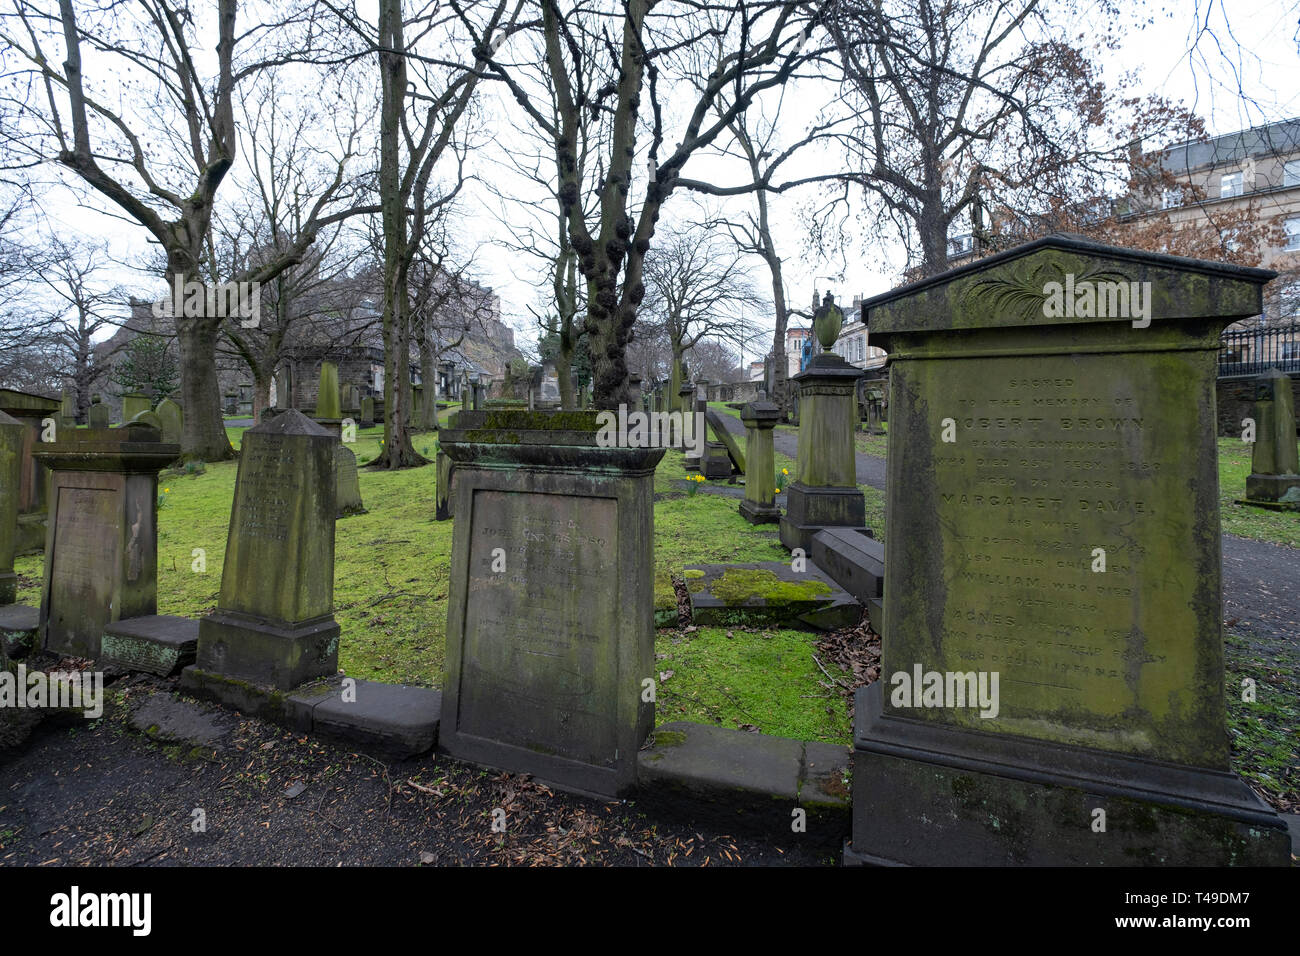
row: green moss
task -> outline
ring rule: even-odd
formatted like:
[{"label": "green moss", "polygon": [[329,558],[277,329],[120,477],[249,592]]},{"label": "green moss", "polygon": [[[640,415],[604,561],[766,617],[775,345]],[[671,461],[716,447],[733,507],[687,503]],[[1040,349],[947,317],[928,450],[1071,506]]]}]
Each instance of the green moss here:
[{"label": "green moss", "polygon": [[682,732],[661,730],[655,730],[653,746],[657,748],[675,747],[684,744],[686,740],[686,734]]},{"label": "green moss", "polygon": [[815,580],[795,582],[783,580],[770,570],[758,569],[729,568],[711,583],[708,589],[712,595],[730,605],[740,605],[752,600],[764,600],[769,603],[806,601],[831,592],[831,587],[823,581]]}]

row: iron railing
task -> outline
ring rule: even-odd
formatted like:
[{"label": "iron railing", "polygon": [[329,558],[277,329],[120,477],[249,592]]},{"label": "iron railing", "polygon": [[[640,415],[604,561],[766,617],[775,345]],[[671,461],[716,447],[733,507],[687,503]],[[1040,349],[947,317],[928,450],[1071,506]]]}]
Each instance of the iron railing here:
[{"label": "iron railing", "polygon": [[1287,372],[1300,372],[1300,321],[1281,325],[1263,326],[1246,329],[1235,329],[1224,332],[1221,339],[1218,367],[1218,377],[1258,374],[1275,367]]}]

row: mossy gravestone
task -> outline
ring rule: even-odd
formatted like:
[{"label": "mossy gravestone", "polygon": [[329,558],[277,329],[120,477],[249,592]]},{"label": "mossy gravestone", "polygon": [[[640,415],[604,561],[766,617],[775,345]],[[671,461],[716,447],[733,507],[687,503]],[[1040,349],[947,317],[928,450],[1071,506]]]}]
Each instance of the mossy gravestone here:
[{"label": "mossy gravestone", "polygon": [[167,398],[160,402],[156,410],[156,414],[160,420],[164,442],[180,444],[183,433],[183,417],[181,406],[171,399]]},{"label": "mossy gravestone", "polygon": [[122,422],[129,422],[141,412],[150,411],[151,405],[148,396],[137,392],[130,392],[122,394]]},{"label": "mossy gravestone", "polygon": [[927,864],[1286,864],[1290,840],[1277,815],[1231,772],[1226,721],[1214,387],[1220,332],[1235,319],[1258,314],[1268,272],[1101,246],[1076,237],[1053,236],[864,302],[864,318],[891,365],[882,679],[860,692],[856,708],[853,839],[845,859]]},{"label": "mossy gravestone", "polygon": [[315,421],[338,440],[333,452],[336,518],[365,513],[359,486],[359,477],[355,453],[342,443],[341,397],[339,388],[337,367],[333,362],[321,362]]},{"label": "mossy gravestone", "polygon": [[88,410],[88,424],[91,429],[105,429],[110,427],[111,423],[111,410],[108,405],[101,402],[96,402],[91,405]]},{"label": "mossy gravestone", "polygon": [[561,787],[612,796],[634,783],[637,751],[653,724],[653,702],[643,682],[654,677],[653,618],[653,472],[664,451],[658,448],[597,447],[597,412],[462,411],[442,436],[442,447],[455,466],[455,509],[440,746],[455,757],[536,776]]},{"label": "mossy gravestone", "polygon": [[68,430],[68,439],[39,446],[33,455],[50,470],[50,516],[39,627],[44,649],[55,653],[86,658],[98,658],[105,625],[115,621],[156,613],[157,549],[157,473],[181,453],[178,445],[162,443],[160,429],[140,422],[118,428]]},{"label": "mossy gravestone", "polygon": [[12,604],[16,600],[17,582],[14,566],[14,558],[16,547],[20,489],[23,462],[22,451],[25,427],[22,423],[0,410],[0,605]]},{"label": "mossy gravestone", "polygon": [[338,439],[295,409],[244,432],[217,611],[201,620],[196,664],[184,672],[188,686],[211,686],[233,680],[276,689],[287,689],[337,673],[339,627],[332,615],[335,516],[334,451]]},{"label": "mossy gravestone", "polygon": [[779,522],[781,512],[775,503],[776,486],[775,482],[774,429],[781,416],[780,409],[773,403],[764,400],[745,405],[741,412],[741,419],[746,429],[745,496],[738,506],[740,514],[750,523],[755,524]]},{"label": "mossy gravestone", "polygon": [[1253,415],[1255,422],[1255,441],[1252,451],[1252,473],[1247,477],[1245,503],[1276,507],[1282,499],[1295,489],[1300,489],[1300,463],[1297,452],[1294,396],[1290,376],[1274,367],[1258,377]]}]

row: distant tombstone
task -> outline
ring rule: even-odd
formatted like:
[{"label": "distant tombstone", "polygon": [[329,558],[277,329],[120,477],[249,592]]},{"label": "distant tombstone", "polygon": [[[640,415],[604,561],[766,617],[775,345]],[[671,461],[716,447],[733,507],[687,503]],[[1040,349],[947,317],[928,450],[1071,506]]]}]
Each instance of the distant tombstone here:
[{"label": "distant tombstone", "polygon": [[152,408],[148,396],[137,392],[130,392],[122,394],[122,419],[123,423],[129,422],[138,414],[143,411],[148,411]]},{"label": "distant tombstone", "polygon": [[410,424],[413,429],[423,429],[428,425],[424,420],[424,402],[423,397],[424,389],[422,385],[413,385],[411,391]]},{"label": "distant tombstone", "polygon": [[436,457],[435,520],[442,521],[453,517],[451,494],[452,470],[452,461],[440,447]]},{"label": "distant tombstone", "polygon": [[637,752],[653,725],[654,705],[642,694],[644,678],[654,673],[653,587],[653,469],[664,453],[660,448],[598,447],[596,412],[555,415],[556,428],[538,428],[541,413],[466,411],[443,435],[442,446],[455,465],[455,509],[447,631],[447,667],[439,745],[454,757],[535,776],[557,786],[613,797],[635,783]]},{"label": "distant tombstone", "polygon": [[[689,423],[684,423],[684,429],[689,429],[689,434],[696,435],[697,424],[704,422],[707,409],[707,394],[708,384],[707,380],[700,380],[695,383],[692,402],[686,407],[695,414]],[[704,429],[700,428],[697,441],[686,443],[684,467],[688,471],[703,471],[702,464],[707,451],[706,435]]]},{"label": "distant tombstone", "polygon": [[20,486],[22,471],[22,451],[25,426],[19,421],[0,410],[0,606],[15,603],[17,590],[17,579],[14,570],[14,562],[17,540]]},{"label": "distant tombstone", "polygon": [[[684,416],[694,411],[694,387],[688,382],[683,382],[680,386],[679,391],[676,397],[676,409]],[[685,428],[685,421],[682,426]],[[689,468],[689,458],[687,467]]]},{"label": "distant tombstone", "polygon": [[779,407],[763,398],[756,402],[748,404],[741,410],[741,419],[746,429],[745,466],[745,497],[739,504],[739,512],[750,524],[777,523],[782,513],[775,503],[775,476],[774,429],[781,417]]},{"label": "distant tombstone", "polygon": [[283,690],[337,673],[339,627],[333,616],[336,437],[304,415],[292,409],[245,432],[243,436],[217,610],[201,620],[196,663],[182,674],[186,686],[213,689],[234,681]]},{"label": "distant tombstone", "polygon": [[360,410],[360,392],[357,385],[349,383],[342,386],[342,405],[343,411],[354,414]]},{"label": "distant tombstone", "polygon": [[1260,311],[1270,272],[1112,247],[1071,236],[1050,236],[870,300],[863,307],[874,341],[890,354],[890,409],[881,679],[858,692],[854,732],[853,837],[845,859],[923,865],[1289,865],[1291,843],[1283,820],[1233,773],[1226,716],[1215,380],[1222,329]]},{"label": "distant tombstone", "polygon": [[334,362],[325,361],[321,364],[315,411],[313,418],[319,422],[342,420],[337,366]]},{"label": "distant tombstone", "polygon": [[41,446],[34,454],[49,468],[51,493],[50,532],[47,539],[39,632],[44,648],[53,653],[86,658],[98,658],[105,627],[111,622],[156,613],[157,553],[157,472],[180,455],[180,446],[162,443],[160,429],[137,421],[117,428],[69,431],[70,438]]},{"label": "distant tombstone", "polygon": [[561,400],[558,377],[553,360],[548,360],[543,363],[540,384],[540,391],[537,403],[542,407],[558,407]]},{"label": "distant tombstone", "polygon": [[74,427],[76,423],[76,395],[70,390],[64,389],[61,393],[60,425],[64,427]]},{"label": "distant tombstone", "polygon": [[163,439],[164,442],[177,444],[181,442],[183,431],[183,416],[180,404],[167,397],[157,406],[156,413],[161,423]]},{"label": "distant tombstone", "polygon": [[366,396],[361,399],[360,408],[360,418],[359,425],[362,427],[372,427],[375,423],[375,402],[373,396]]},{"label": "distant tombstone", "polygon": [[88,412],[88,423],[90,428],[95,429],[105,429],[111,427],[111,410],[108,405],[100,402],[90,405]]},{"label": "distant tombstone", "polygon": [[1274,367],[1258,377],[1253,415],[1255,428],[1255,440],[1252,450],[1252,473],[1247,477],[1245,503],[1275,507],[1284,497],[1300,506],[1300,496],[1293,490],[1300,489],[1300,461],[1298,461],[1293,387],[1290,376]]},{"label": "distant tombstone", "polygon": [[286,409],[291,407],[290,384],[290,376],[288,368],[282,367],[275,372],[272,384],[272,392],[270,399],[273,407]]},{"label": "distant tombstone", "polygon": [[355,453],[341,442],[335,447],[336,517],[343,517],[366,512],[361,495],[357,462]]}]

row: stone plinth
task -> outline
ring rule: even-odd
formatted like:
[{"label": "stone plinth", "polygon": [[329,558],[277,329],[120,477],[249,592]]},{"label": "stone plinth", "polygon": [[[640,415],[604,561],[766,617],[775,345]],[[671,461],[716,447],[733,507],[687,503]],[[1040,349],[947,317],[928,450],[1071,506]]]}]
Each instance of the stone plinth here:
[{"label": "stone plinth", "polygon": [[50,471],[50,513],[40,616],[40,639],[46,651],[84,658],[99,658],[104,629],[110,622],[156,613],[157,553],[156,507],[158,471],[179,456],[180,446],[162,443],[160,430],[141,423],[110,429],[79,429],[68,432],[69,440],[40,445],[34,456]]},{"label": "stone plinth", "polygon": [[741,419],[746,429],[745,470],[745,497],[738,506],[740,514],[752,524],[773,523],[780,521],[781,513],[775,502],[775,484],[774,427],[781,419],[781,411],[773,402],[761,401],[746,405],[741,411]]},{"label": "stone plinth", "polygon": [[845,859],[917,864],[1209,865],[1289,863],[1289,840],[1280,818],[1231,772],[1224,692],[1219,511],[1213,392],[1221,330],[1235,320],[1258,314],[1268,272],[1102,246],[1074,237],[1053,236],[903,288],[862,304],[873,342],[889,352],[890,373],[887,537],[881,681],[859,694],[856,710],[853,841]]},{"label": "stone plinth", "polygon": [[456,468],[454,527],[440,746],[455,757],[538,777],[561,787],[608,796],[620,794],[634,782],[637,751],[653,723],[653,704],[643,700],[642,681],[653,676],[653,471],[664,451],[660,448],[597,447],[597,412],[484,412],[462,412],[442,437],[442,446]]},{"label": "stone plinth", "polygon": [[811,553],[812,538],[825,527],[865,528],[865,499],[857,486],[854,432],[856,383],[863,373],[836,354],[827,352],[813,357],[805,371],[795,377],[799,395],[798,478],[787,487],[786,514],[780,519],[780,540],[789,549],[802,548],[805,554]]},{"label": "stone plinth", "polygon": [[196,664],[184,671],[186,686],[213,688],[213,678],[282,690],[337,673],[339,627],[332,615],[334,565],[335,485],[334,435],[293,409],[244,432],[217,611],[201,620]]}]

